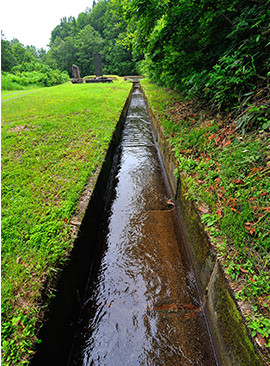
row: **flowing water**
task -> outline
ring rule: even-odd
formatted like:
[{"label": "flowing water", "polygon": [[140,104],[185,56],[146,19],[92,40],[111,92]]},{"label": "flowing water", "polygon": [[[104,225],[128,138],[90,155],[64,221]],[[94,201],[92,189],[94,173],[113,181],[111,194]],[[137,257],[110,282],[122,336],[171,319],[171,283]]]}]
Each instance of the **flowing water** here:
[{"label": "flowing water", "polygon": [[170,193],[156,147],[145,103],[138,84],[134,89],[119,149],[119,158],[117,170],[113,182],[112,198],[102,228],[99,245],[102,250],[96,258],[89,278],[89,282],[68,365],[110,366],[143,365],[174,365],[216,365],[213,349],[198,296],[194,275],[185,251],[173,206],[167,204]]}]

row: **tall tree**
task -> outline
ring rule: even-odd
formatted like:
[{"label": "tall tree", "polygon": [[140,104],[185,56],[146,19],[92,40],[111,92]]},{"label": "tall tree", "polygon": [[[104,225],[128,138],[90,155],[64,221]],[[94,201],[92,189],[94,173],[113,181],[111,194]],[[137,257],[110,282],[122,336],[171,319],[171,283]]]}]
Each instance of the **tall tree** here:
[{"label": "tall tree", "polygon": [[94,71],[93,53],[101,51],[103,47],[104,43],[104,39],[100,36],[99,32],[95,31],[89,24],[83,28],[78,34],[76,38],[77,52],[76,54],[78,61],[77,63],[80,68],[82,75],[87,75],[94,74],[95,70]]},{"label": "tall tree", "polygon": [[50,46],[53,46],[56,39],[58,37],[61,39],[63,39],[69,36],[75,36],[76,34],[76,19],[72,16],[69,17],[65,17],[61,18],[60,24],[55,27],[51,33]]},{"label": "tall tree", "polygon": [[29,47],[29,46],[25,47],[24,45],[20,43],[18,39],[13,39],[9,41],[5,39],[4,34],[2,34],[1,41],[1,57],[2,71],[10,72],[14,66],[27,62],[35,61],[38,58],[37,51],[33,46]]},{"label": "tall tree", "polygon": [[54,28],[51,35],[50,49],[44,60],[52,67],[56,67],[62,70],[68,70],[71,76],[71,71],[72,63],[77,64],[80,68],[82,77],[94,73],[93,52],[99,51],[102,55],[103,67],[104,73],[125,75],[126,74],[132,74],[136,73],[136,62],[133,58],[131,50],[127,50],[122,44],[125,37],[125,24],[121,25],[119,17],[113,10],[113,6],[112,1],[104,0],[96,3],[93,8],[79,14],[77,20],[71,17],[61,19],[61,23]]}]

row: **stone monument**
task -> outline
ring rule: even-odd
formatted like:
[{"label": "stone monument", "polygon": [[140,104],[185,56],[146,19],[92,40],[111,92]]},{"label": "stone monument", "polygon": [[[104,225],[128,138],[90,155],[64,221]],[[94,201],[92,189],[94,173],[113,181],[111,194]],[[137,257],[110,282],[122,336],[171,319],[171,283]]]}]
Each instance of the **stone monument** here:
[{"label": "stone monument", "polygon": [[83,79],[80,76],[80,71],[78,66],[73,64],[72,67],[72,73],[73,79],[71,80],[73,84],[74,83],[83,83]]},{"label": "stone monument", "polygon": [[95,74],[96,76],[92,78],[86,78],[86,83],[108,83],[112,82],[112,79],[107,77],[103,76],[102,64],[102,60],[101,55],[99,52],[94,52],[93,55],[95,70]]},{"label": "stone monument", "polygon": [[94,52],[93,54],[95,69],[95,73],[96,77],[100,77],[103,76],[102,65],[102,61],[101,54],[98,52]]}]

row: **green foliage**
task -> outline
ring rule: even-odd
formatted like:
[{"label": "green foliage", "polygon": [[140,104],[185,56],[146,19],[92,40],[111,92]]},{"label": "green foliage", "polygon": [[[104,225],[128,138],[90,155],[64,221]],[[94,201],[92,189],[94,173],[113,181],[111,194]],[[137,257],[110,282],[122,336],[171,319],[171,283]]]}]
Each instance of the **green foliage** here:
[{"label": "green foliage", "polygon": [[77,20],[73,17],[63,18],[60,23],[51,33],[50,49],[45,58],[45,62],[53,68],[58,68],[62,71],[67,70],[71,77],[72,64],[76,64],[80,69],[82,76],[91,75],[95,73],[93,58],[93,52],[100,52],[102,55],[103,73],[108,74],[119,75],[136,74],[136,57],[134,61],[131,51],[126,49],[121,43],[125,36],[125,28],[120,23],[119,17],[116,13],[112,13],[113,8],[112,1],[103,1],[99,2],[91,9],[79,14]]},{"label": "green foliage", "polygon": [[2,34],[1,43],[2,47],[1,51],[2,61],[1,86],[1,90],[22,90],[27,87],[36,85],[39,86],[51,86],[63,83],[69,80],[68,72],[62,72],[56,69],[53,69],[42,62],[45,50],[38,50],[34,47],[24,46],[17,40],[8,41],[4,39]]},{"label": "green foliage", "polygon": [[12,67],[16,65],[17,61],[12,49],[10,42],[2,38],[1,39],[1,70],[5,71],[9,71],[13,68]]},{"label": "green foliage", "polygon": [[[114,0],[122,19],[127,25],[126,44],[131,45],[137,50],[144,53],[145,61],[140,63],[141,71],[148,74],[151,79],[159,84],[179,90],[208,104],[214,109],[225,110],[240,104],[236,114],[243,113],[242,107],[249,107],[261,87],[266,87],[269,83],[270,52],[269,47],[269,0],[256,1],[240,0],[216,2],[210,0],[192,1],[185,0],[181,1],[134,0],[130,1],[122,0]],[[246,101],[248,95],[249,105]],[[265,94],[270,92],[266,89]]]},{"label": "green foliage", "polygon": [[2,73],[1,78],[1,86],[2,90],[21,90],[25,87],[34,86],[51,86],[60,84],[68,81],[69,79],[67,72],[61,72],[58,70],[54,70],[48,66],[43,64],[39,62],[31,61],[33,62],[23,62],[22,64],[14,66],[11,71],[13,73]]},{"label": "green foliage", "polygon": [[[262,335],[262,336],[266,338],[270,337],[270,319],[268,319],[262,316],[257,317],[259,318],[252,319],[251,317],[251,320],[248,326],[249,326],[250,329],[252,329],[252,335],[254,338],[257,334],[258,333]],[[270,347],[270,340],[267,345],[267,347]]]},{"label": "green foliage", "polygon": [[1,86],[2,90],[21,90],[25,87],[32,86],[51,86],[60,84],[68,81],[69,77],[67,73],[62,73],[56,70],[51,69],[49,72],[43,73],[37,71],[25,72],[18,72],[14,74],[7,73],[2,75],[1,81]]},{"label": "green foliage", "polygon": [[266,131],[270,129],[270,116],[269,112],[270,108],[270,101],[266,101],[258,105],[254,104],[249,107],[248,109],[243,115],[239,116],[239,117],[236,123],[236,129],[241,130],[243,135],[245,135],[245,132],[251,130],[255,127],[257,127],[257,129],[261,129],[261,131]]},{"label": "green foliage", "polygon": [[1,90],[24,90],[25,88],[26,87],[22,85],[13,80],[11,74],[3,72],[1,74]]},{"label": "green foliage", "polygon": [[[2,71],[11,72],[12,69],[19,71],[42,71],[39,69],[27,69],[25,64],[31,64],[38,61],[44,65],[47,65],[53,69],[58,69],[62,72],[67,71],[70,77],[72,76],[72,65],[75,64],[80,68],[81,76],[91,75],[95,73],[93,58],[93,52],[99,52],[102,54],[103,74],[120,75],[137,74],[136,62],[143,56],[138,52],[132,53],[131,50],[127,50],[123,44],[126,34],[126,27],[122,24],[118,15],[113,10],[114,7],[111,1],[104,0],[94,4],[92,9],[88,9],[84,12],[79,14],[77,19],[73,16],[61,18],[60,24],[51,31],[50,48],[48,52],[42,49],[38,50],[34,47],[24,46],[17,40],[7,41],[2,36]],[[24,70],[22,70],[21,64],[24,64]],[[9,84],[10,90],[14,85]]]},{"label": "green foliage", "polygon": [[103,47],[104,41],[98,32],[94,30],[92,26],[88,24],[79,32],[75,40],[77,48],[76,56],[78,61],[77,64],[80,65],[80,70],[83,75],[89,75],[95,74],[93,55],[94,52],[100,52]]},{"label": "green foliage", "polygon": [[2,33],[1,40],[1,70],[7,72],[11,72],[12,68],[17,65],[21,65],[22,63],[41,62],[43,58],[45,51],[44,49],[37,50],[34,46],[23,46],[16,38],[11,41],[7,41]]},{"label": "green foliage", "polygon": [[64,39],[67,37],[74,36],[76,33],[76,21],[74,17],[72,16],[68,17],[65,17],[60,20],[60,24],[55,27],[51,33],[51,38],[50,45],[52,46],[56,40],[57,38]]},{"label": "green foliage", "polygon": [[30,317],[26,316],[19,312],[16,312],[9,323],[3,323],[2,327],[2,331],[4,336],[9,335],[16,334],[14,338],[10,340],[3,340],[2,344],[2,348],[8,356],[5,357],[6,365],[16,363],[16,364],[25,365],[29,363],[27,359],[33,352],[33,346],[34,342],[39,343],[41,341],[37,339],[35,335],[35,328],[37,317],[35,313]]}]

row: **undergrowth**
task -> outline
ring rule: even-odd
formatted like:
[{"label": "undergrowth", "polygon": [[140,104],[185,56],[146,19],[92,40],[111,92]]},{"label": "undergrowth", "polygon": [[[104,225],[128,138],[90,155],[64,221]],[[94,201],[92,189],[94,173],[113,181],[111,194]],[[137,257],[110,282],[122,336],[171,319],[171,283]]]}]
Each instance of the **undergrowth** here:
[{"label": "undergrowth", "polygon": [[[187,198],[195,201],[202,220],[215,248],[238,301],[252,335],[269,359],[270,335],[270,324],[269,320],[270,308],[270,276],[269,269],[270,231],[270,207],[269,203],[270,181],[270,167],[269,110],[265,111],[264,105],[269,104],[269,100],[264,99],[262,103],[257,105],[253,112],[262,113],[263,122],[258,125],[245,124],[245,128],[241,128],[239,121],[234,121],[230,114],[225,118],[218,115],[212,116],[200,108],[193,102],[185,100],[178,94],[166,89],[162,89],[144,80],[142,84],[154,113],[161,122],[165,136],[174,153],[178,163],[178,168],[175,173],[184,175],[188,189]],[[243,114],[242,118],[250,119],[249,114]],[[246,113],[252,113],[251,109]]]},{"label": "undergrowth", "polygon": [[19,65],[13,67],[11,72],[1,72],[1,90],[22,90],[26,89],[30,87],[39,86],[48,86],[46,87],[57,85],[69,81],[69,76],[67,72],[61,72],[58,70],[54,70],[48,66],[40,63],[32,61],[33,62],[24,62]]}]

